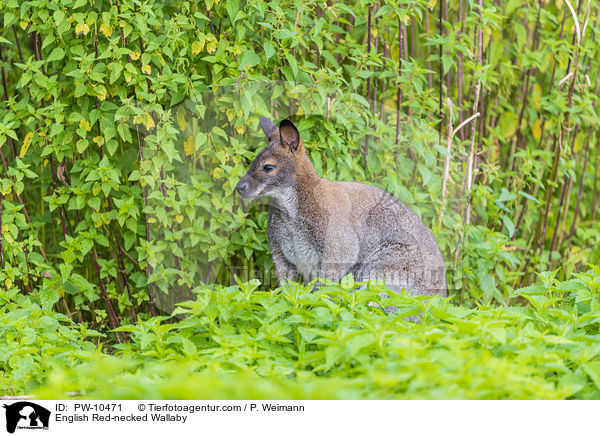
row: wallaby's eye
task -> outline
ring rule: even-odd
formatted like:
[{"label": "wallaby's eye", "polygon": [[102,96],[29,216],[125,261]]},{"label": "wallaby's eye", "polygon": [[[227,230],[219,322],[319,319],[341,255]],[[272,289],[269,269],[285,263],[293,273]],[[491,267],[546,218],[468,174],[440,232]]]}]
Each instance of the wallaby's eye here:
[{"label": "wallaby's eye", "polygon": [[275,167],[276,166],[271,164],[267,164],[263,166],[263,170],[266,172],[271,172]]}]

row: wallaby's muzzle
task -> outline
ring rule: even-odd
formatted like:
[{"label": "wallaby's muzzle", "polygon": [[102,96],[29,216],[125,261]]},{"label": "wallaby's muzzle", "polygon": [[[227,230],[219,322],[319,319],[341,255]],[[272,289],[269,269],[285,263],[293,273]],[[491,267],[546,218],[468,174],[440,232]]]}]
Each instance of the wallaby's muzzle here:
[{"label": "wallaby's muzzle", "polygon": [[256,181],[254,181],[252,177],[247,174],[242,177],[242,178],[237,184],[235,189],[244,200],[251,200],[257,197],[256,193],[257,189],[257,185]]},{"label": "wallaby's muzzle", "polygon": [[248,188],[248,183],[242,180],[236,185],[236,188],[235,188],[242,197],[243,197]]}]

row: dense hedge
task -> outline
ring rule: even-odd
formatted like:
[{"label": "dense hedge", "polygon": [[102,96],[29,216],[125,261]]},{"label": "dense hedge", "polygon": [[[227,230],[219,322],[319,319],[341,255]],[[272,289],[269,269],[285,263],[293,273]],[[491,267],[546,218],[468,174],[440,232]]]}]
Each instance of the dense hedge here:
[{"label": "dense hedge", "polygon": [[[564,2],[553,2],[540,10],[536,2],[512,1],[500,6],[486,0],[481,11],[475,1],[449,5],[423,2],[326,4],[314,1],[290,3],[280,1],[150,2],[143,4],[99,1],[21,2],[1,2],[4,25],[1,35],[4,102],[0,106],[2,157],[2,300],[12,300],[17,293],[39,292],[41,301],[89,322],[114,325],[150,311],[149,294],[167,311],[201,281],[230,283],[235,273],[249,280],[260,270],[266,288],[273,285],[265,271],[272,269],[265,232],[265,205],[247,206],[234,197],[233,189],[262,140],[257,118],[261,115],[296,118],[319,174],[329,178],[361,180],[383,186],[416,209],[437,234],[449,267],[451,287],[465,299],[506,301],[511,284],[550,265],[550,247],[567,274],[583,262],[598,260],[597,179],[597,116],[593,80],[598,69],[597,6],[579,11],[579,29]],[[447,200],[442,201],[448,122],[456,126],[474,112],[481,115],[457,133],[452,144]],[[435,12],[441,7],[447,16],[440,35]],[[586,23],[582,44],[570,39]]]},{"label": "dense hedge", "polygon": [[[67,0],[61,2],[0,0],[0,61],[2,83],[0,109],[0,315],[31,318],[49,331],[67,318],[77,323],[83,337],[96,330],[107,347],[135,340],[136,334],[108,330],[135,322],[158,323],[152,315],[169,315],[177,301],[194,300],[203,283],[225,285],[260,278],[262,292],[275,287],[266,234],[266,203],[244,204],[232,190],[264,140],[257,123],[260,116],[295,119],[319,174],[330,179],[363,181],[384,187],[415,209],[436,235],[445,257],[452,296],[466,308],[489,307],[480,320],[493,313],[514,313],[494,306],[534,304],[510,298],[513,289],[532,283],[536,272],[557,269],[562,280],[600,260],[598,108],[597,99],[600,71],[597,20],[599,7],[595,2],[473,1],[356,1],[329,4],[318,1],[209,0],[205,2],[135,2]],[[21,368],[2,354],[0,368]],[[27,330],[32,345],[38,339]]]},{"label": "dense hedge", "polygon": [[[95,333],[64,325],[65,319],[34,306],[0,315],[0,340],[9,346],[0,356],[0,383],[10,395],[28,392],[43,398],[70,397],[74,392],[86,398],[188,398],[227,399],[238,398],[317,399],[452,398],[492,399],[556,398],[600,399],[600,304],[600,269],[596,268],[567,282],[556,281],[554,272],[541,275],[540,284],[515,291],[511,297],[531,301],[531,308],[482,306],[474,310],[452,305],[440,298],[427,301],[425,297],[394,295],[389,299],[380,299],[381,288],[374,285],[362,290],[350,280],[322,287],[311,294],[312,286],[288,285],[275,292],[257,292],[258,281],[227,287],[203,287],[196,292],[196,300],[185,303],[176,313],[186,315],[181,321],[160,317],[119,329],[130,336],[130,343],[116,345],[113,355],[106,355],[83,338],[93,339]],[[391,316],[369,304],[375,300],[382,307],[395,304],[400,310]],[[421,324],[404,321],[403,316],[420,314]]]}]

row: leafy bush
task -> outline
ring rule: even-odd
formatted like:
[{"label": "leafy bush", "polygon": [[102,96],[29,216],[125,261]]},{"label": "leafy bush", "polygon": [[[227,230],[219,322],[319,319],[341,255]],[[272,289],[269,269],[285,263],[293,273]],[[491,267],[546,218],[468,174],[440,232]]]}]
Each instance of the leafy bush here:
[{"label": "leafy bush", "polygon": [[[13,393],[31,392],[34,382],[41,384],[33,391],[42,398],[68,397],[67,393],[77,392],[88,398],[474,398],[600,398],[600,269],[596,268],[563,283],[554,279],[556,272],[541,274],[542,284],[519,289],[512,296],[529,300],[532,307],[481,307],[469,310],[440,299],[403,295],[381,298],[382,287],[371,284],[364,289],[347,277],[341,284],[330,283],[311,293],[311,286],[289,284],[272,292],[257,292],[258,281],[231,286],[202,287],[195,292],[197,299],[182,304],[175,314],[185,315],[174,323],[160,317],[118,329],[131,337],[130,343],[116,345],[113,356],[83,345],[78,338],[90,332],[70,330],[70,341],[57,342],[45,327],[20,330],[19,315],[2,315],[10,324],[1,332],[10,345],[8,355],[1,360]],[[388,316],[381,308],[391,305],[398,307],[398,312]],[[421,323],[407,322],[402,317],[419,314]],[[22,364],[23,346],[28,346],[29,364]],[[32,340],[34,330],[41,338]],[[50,351],[55,358],[44,358]]]},{"label": "leafy bush", "polygon": [[84,324],[73,324],[68,316],[41,307],[30,299],[25,297],[20,299],[20,304],[11,303],[0,308],[0,393],[5,394],[16,392],[29,392],[39,385],[40,380],[45,380],[49,370],[54,366],[67,367],[80,363],[77,353],[81,351],[92,351],[96,349],[95,345],[87,339],[100,338],[102,334],[86,328]]},{"label": "leafy bush", "polygon": [[[582,42],[569,42],[577,26],[563,1],[540,6],[517,0],[501,6],[491,1],[449,5],[418,1],[337,3],[329,7],[312,0],[292,5],[284,1],[148,2],[144,4],[72,1],[42,3],[7,0],[0,5],[4,21],[1,37],[4,100],[0,104],[2,262],[0,299],[9,302],[16,291],[39,293],[44,300],[100,330],[161,312],[168,314],[174,302],[184,300],[199,282],[231,284],[236,273],[245,280],[260,278],[266,291],[274,285],[268,272],[273,269],[265,233],[266,207],[245,205],[232,192],[263,138],[258,125],[258,116],[295,117],[319,174],[332,179],[366,181],[382,186],[413,207],[434,230],[448,262],[451,286],[466,305],[506,301],[514,284],[530,282],[532,271],[554,268],[562,253],[563,278],[583,263],[598,261],[597,177],[597,110],[593,87],[584,85],[598,66],[598,31],[591,21],[599,6],[579,10],[580,27],[589,22]],[[476,111],[481,115],[448,140],[446,133]],[[448,9],[440,34],[434,8]],[[443,171],[449,145],[449,173]],[[484,56],[478,55],[479,34]],[[529,47],[526,35],[536,36]]]},{"label": "leafy bush", "polygon": [[[588,284],[590,300],[578,300],[585,291],[544,287],[544,296],[533,287],[514,300],[513,289],[534,283],[536,271],[561,269],[556,277],[564,282],[575,272],[600,261],[598,106],[599,48],[598,3],[581,1],[572,9],[569,2],[407,0],[346,2],[237,0],[119,2],[72,0],[57,2],[1,0],[0,61],[2,83],[0,109],[0,287],[2,392],[27,392],[43,381],[47,395],[75,391],[97,396],[176,395],[160,372],[182,374],[174,386],[186,393],[187,374],[194,389],[213,379],[216,396],[269,395],[327,396],[592,397],[597,394],[597,366],[589,338],[597,334],[595,320],[584,326],[572,320],[595,319],[597,289]],[[285,296],[295,287],[276,294],[266,233],[266,204],[242,202],[232,191],[262,142],[258,117],[295,119],[319,175],[336,180],[358,180],[384,187],[412,207],[433,230],[447,261],[448,279],[457,307],[436,300],[428,305],[416,298],[394,297],[395,303],[424,311],[422,325],[405,324],[399,316],[368,315],[370,308],[352,301],[369,292],[346,296],[334,285],[313,296],[298,284],[306,313],[292,313]],[[302,336],[300,328],[358,335],[337,347],[327,343],[333,336]],[[192,299],[186,319],[166,318],[176,303]],[[220,329],[214,331],[204,314],[207,291]],[[230,345],[253,335],[260,338],[242,355]],[[507,388],[484,371],[487,365],[510,381]],[[92,340],[110,352],[113,357],[90,351]],[[115,383],[95,383],[94,370]],[[257,319],[273,319],[273,331]],[[122,393],[110,392],[126,378]],[[268,293],[250,294],[247,285]],[[50,380],[36,373],[53,370]],[[378,331],[390,334],[374,343]]]}]

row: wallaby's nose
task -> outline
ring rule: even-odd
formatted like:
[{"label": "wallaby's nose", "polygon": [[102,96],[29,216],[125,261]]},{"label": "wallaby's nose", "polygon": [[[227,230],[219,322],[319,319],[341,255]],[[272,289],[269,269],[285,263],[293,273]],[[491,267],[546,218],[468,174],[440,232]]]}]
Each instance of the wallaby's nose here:
[{"label": "wallaby's nose", "polygon": [[242,194],[246,191],[248,187],[248,183],[244,181],[241,181],[237,184],[236,189],[238,192],[238,193]]}]

